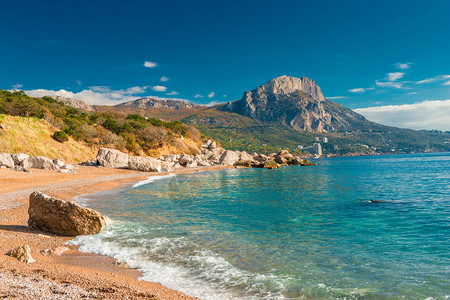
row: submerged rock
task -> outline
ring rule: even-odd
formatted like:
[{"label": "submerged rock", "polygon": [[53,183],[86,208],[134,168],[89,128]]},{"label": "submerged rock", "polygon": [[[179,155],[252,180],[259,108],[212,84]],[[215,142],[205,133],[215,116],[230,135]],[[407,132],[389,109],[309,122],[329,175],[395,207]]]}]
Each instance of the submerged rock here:
[{"label": "submerged rock", "polygon": [[16,258],[20,261],[26,263],[31,263],[35,262],[35,261],[31,255],[31,248],[28,246],[30,245],[25,245],[18,247],[6,253],[6,255]]},{"label": "submerged rock", "polygon": [[52,233],[69,236],[96,234],[101,232],[106,223],[105,218],[96,211],[86,208],[81,207],[76,203],[50,197],[40,192],[36,191],[29,196],[29,207],[28,212],[29,216],[28,225],[29,227]]}]

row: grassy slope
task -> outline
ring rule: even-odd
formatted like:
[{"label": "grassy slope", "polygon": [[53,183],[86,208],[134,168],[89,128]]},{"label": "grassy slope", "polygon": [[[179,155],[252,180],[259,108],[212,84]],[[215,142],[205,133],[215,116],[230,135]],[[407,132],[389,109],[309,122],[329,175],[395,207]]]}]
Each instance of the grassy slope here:
[{"label": "grassy slope", "polygon": [[54,140],[51,136],[57,129],[56,129],[43,120],[35,118],[31,118],[12,116],[0,114],[0,123],[4,129],[0,129],[0,152],[5,153],[25,153],[32,156],[45,156],[53,159],[58,158],[66,162],[73,163],[89,160],[96,156],[96,149],[86,146],[84,143],[78,142],[70,138],[68,142],[60,143]]}]

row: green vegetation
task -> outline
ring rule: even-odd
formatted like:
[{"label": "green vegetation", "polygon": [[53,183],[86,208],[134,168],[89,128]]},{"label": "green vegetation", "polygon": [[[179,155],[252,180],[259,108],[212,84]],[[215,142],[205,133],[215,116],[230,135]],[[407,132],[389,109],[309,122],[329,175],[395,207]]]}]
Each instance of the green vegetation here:
[{"label": "green vegetation", "polygon": [[0,89],[0,114],[25,117],[33,117],[45,120],[58,129],[52,136],[56,140],[62,142],[67,141],[69,136],[78,141],[82,141],[91,146],[99,146],[112,147],[120,150],[138,154],[145,153],[154,153],[154,150],[164,146],[184,147],[176,138],[187,138],[198,142],[201,134],[194,128],[179,121],[168,122],[152,118],[146,118],[136,114],[127,115],[114,112],[107,112],[85,113],[57,101],[50,97],[35,98],[27,96],[23,91],[11,92]]},{"label": "green vegetation", "polygon": [[63,143],[68,141],[69,139],[68,135],[65,132],[61,131],[56,131],[51,137],[57,141]]}]

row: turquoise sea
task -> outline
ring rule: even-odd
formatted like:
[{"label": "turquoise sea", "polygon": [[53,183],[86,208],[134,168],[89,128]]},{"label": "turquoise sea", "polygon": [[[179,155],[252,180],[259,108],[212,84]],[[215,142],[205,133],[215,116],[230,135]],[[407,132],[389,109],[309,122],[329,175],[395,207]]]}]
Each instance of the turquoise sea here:
[{"label": "turquoise sea", "polygon": [[316,167],[286,167],[275,170],[253,169],[229,169],[220,171],[158,177],[118,190],[80,197],[83,204],[111,217],[116,222],[99,235],[77,237],[72,243],[80,246],[80,250],[109,255],[143,271],[143,280],[159,282],[166,286],[203,299],[449,299],[450,292],[450,153],[401,155],[320,159]]}]

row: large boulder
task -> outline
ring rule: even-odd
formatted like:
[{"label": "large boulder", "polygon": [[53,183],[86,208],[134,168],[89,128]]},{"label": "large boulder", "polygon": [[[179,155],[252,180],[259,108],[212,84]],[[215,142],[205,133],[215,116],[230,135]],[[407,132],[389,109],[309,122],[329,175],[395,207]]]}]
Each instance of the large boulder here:
[{"label": "large boulder", "polygon": [[35,262],[35,261],[31,255],[31,249],[28,245],[25,245],[17,247],[16,248],[6,253],[6,255],[16,258],[20,261],[26,263],[31,263]]},{"label": "large boulder", "polygon": [[12,154],[11,157],[13,158],[15,166],[16,165],[21,165],[21,163],[25,160],[29,158],[29,155],[23,153],[20,153],[16,154]]},{"label": "large boulder", "polygon": [[128,154],[122,152],[118,150],[106,148],[100,148],[97,154],[96,161],[99,166],[117,168],[128,168]]},{"label": "large boulder", "polygon": [[179,158],[178,162],[180,165],[185,166],[188,162],[192,161],[192,159],[190,155],[184,154]]},{"label": "large boulder", "polygon": [[55,165],[51,159],[43,156],[38,156],[36,157],[29,157],[29,158],[22,161],[20,165],[24,168],[27,169],[32,168],[50,170],[57,170],[60,168],[56,165]]},{"label": "large boulder", "polygon": [[101,232],[106,223],[105,218],[99,213],[91,209],[81,207],[76,203],[50,197],[40,192],[36,191],[29,196],[29,207],[28,212],[29,216],[28,225],[29,227],[52,233],[68,236],[73,236],[95,234]]},{"label": "large boulder", "polygon": [[240,152],[238,151],[234,151],[226,150],[221,156],[219,160],[219,163],[225,165],[232,165],[238,161],[240,160]]},{"label": "large boulder", "polygon": [[245,151],[242,151],[240,154],[240,161],[253,161],[253,157]]},{"label": "large boulder", "polygon": [[146,172],[163,172],[161,171],[167,172],[171,170],[171,169],[168,162],[163,162],[157,159],[150,157],[129,156],[128,161],[128,168],[132,170],[136,170]]},{"label": "large boulder", "polygon": [[14,161],[11,155],[12,154],[4,153],[0,153],[0,166],[8,167],[9,168],[13,168],[14,166]]}]

